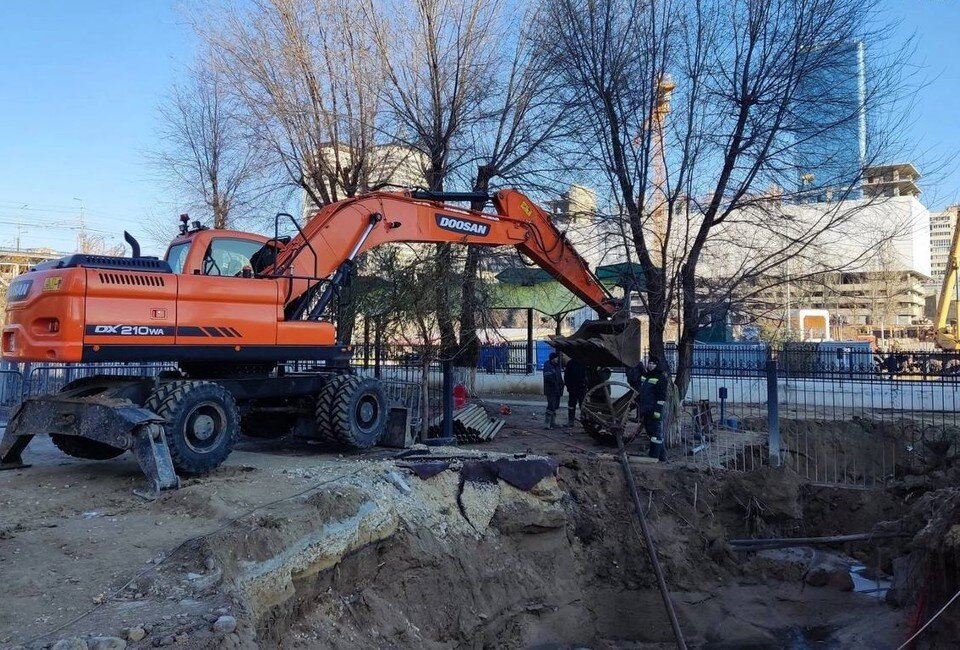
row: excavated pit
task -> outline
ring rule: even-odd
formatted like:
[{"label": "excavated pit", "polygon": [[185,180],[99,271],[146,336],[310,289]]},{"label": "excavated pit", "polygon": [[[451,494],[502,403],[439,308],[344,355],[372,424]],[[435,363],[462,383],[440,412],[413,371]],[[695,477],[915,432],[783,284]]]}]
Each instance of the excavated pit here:
[{"label": "excavated pit", "polygon": [[[256,446],[238,456],[235,463],[148,504],[128,494],[135,480],[135,464],[112,461],[78,472],[45,500],[25,502],[6,492],[9,522],[0,531],[0,554],[10,587],[8,612],[0,614],[0,647],[54,628],[57,633],[23,644],[32,650],[51,647],[56,640],[111,635],[128,639],[126,648],[224,648],[670,648],[675,644],[618,461],[604,448],[586,448],[580,439],[564,438],[548,452],[556,467],[526,491],[500,479],[463,470],[473,460],[538,462],[527,446],[548,444],[553,438],[527,437],[519,426],[515,435],[500,442],[501,452],[435,448],[432,454],[457,456],[446,470],[421,479],[389,452],[357,457],[318,456],[292,443],[264,455]],[[885,490],[841,489],[811,485],[791,471],[705,471],[631,460],[645,511],[688,645],[693,648],[897,648],[908,635],[910,613],[930,569],[950,564],[957,535],[953,526],[957,472],[939,469],[929,477],[905,477],[902,487]],[[880,522],[906,522],[912,535],[938,509],[945,514],[927,536],[810,548],[736,552],[729,542],[736,539],[838,535],[884,529]],[[889,600],[857,592],[849,568],[862,564],[861,584],[895,572]],[[10,487],[62,478],[78,464],[19,475]],[[83,493],[94,494],[111,509],[92,513]],[[951,588],[935,584],[934,603]],[[145,631],[143,638],[129,640],[130,629]],[[92,603],[104,603],[72,623]]]},{"label": "excavated pit", "polygon": [[[560,457],[558,470],[527,493],[508,484],[462,481],[456,466],[426,480],[404,473],[409,494],[382,478],[389,464],[374,465],[351,477],[259,513],[209,537],[190,550],[199,558],[212,558],[221,569],[238,608],[244,612],[239,633],[216,640],[220,647],[303,648],[488,648],[635,648],[674,647],[673,637],[627,494],[621,470],[611,457]],[[745,536],[819,535],[867,529],[890,514],[893,505],[867,492],[805,487],[781,473],[711,474],[638,463],[636,472],[668,582],[690,647],[712,648],[896,647],[902,615],[877,599],[848,592],[830,576],[819,586],[807,578],[813,569],[836,573],[836,554],[808,549],[796,556],[733,553],[725,540]],[[875,549],[852,546],[846,551],[868,564]]]}]

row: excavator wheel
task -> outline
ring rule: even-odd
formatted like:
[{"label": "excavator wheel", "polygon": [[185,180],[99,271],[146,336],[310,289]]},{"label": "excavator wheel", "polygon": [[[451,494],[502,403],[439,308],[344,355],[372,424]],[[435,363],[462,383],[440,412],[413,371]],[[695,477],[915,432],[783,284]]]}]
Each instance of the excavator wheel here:
[{"label": "excavator wheel", "polygon": [[[56,434],[51,434],[50,437],[54,445],[64,453],[70,456],[83,459],[98,460],[108,460],[122,455],[126,450],[108,445],[104,443],[86,438]],[[86,384],[96,384],[100,377],[81,377],[65,384],[60,392],[72,391]]]},{"label": "excavator wheel", "polygon": [[299,415],[293,414],[253,411],[243,416],[241,420],[241,430],[244,436],[263,439],[275,439],[280,438],[289,433],[297,421]]},{"label": "excavator wheel", "polygon": [[333,378],[325,384],[317,400],[316,418],[319,433],[338,447],[350,449],[364,449],[374,446],[380,439],[386,427],[389,409],[385,393],[379,381],[346,375],[340,375]]},{"label": "excavator wheel", "polygon": [[164,433],[174,467],[180,474],[201,474],[216,468],[227,458],[240,434],[240,416],[233,396],[222,386],[214,382],[204,381],[173,381],[161,385],[147,400],[145,408],[152,411],[165,420]]}]

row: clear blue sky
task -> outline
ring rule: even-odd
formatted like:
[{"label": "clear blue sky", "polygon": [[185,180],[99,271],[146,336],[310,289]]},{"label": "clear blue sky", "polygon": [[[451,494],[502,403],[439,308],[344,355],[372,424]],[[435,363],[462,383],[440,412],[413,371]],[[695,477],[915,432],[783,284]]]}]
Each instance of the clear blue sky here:
[{"label": "clear blue sky", "polygon": [[[143,153],[154,143],[156,108],[184,65],[191,59],[195,42],[172,0],[0,0],[0,89],[0,246],[14,245],[20,220],[23,224],[22,244],[68,250],[74,247],[81,202],[89,229],[117,242],[122,228],[143,233],[138,224],[145,220],[169,219],[172,233],[177,209],[175,197],[164,195],[143,163]],[[920,74],[931,81],[917,100],[914,118],[909,128],[922,170],[928,160],[943,163],[935,174],[923,179],[924,201],[930,208],[941,208],[960,199],[960,169],[954,159],[960,151],[960,71],[957,35],[960,31],[960,2],[953,0],[886,0],[885,5],[901,39],[916,33],[917,50],[910,64],[922,67]]]}]

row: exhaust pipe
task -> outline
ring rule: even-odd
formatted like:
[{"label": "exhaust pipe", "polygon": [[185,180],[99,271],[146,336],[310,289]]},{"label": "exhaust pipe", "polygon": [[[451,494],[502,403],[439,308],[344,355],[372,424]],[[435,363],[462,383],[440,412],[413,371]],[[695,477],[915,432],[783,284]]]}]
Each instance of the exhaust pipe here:
[{"label": "exhaust pipe", "polygon": [[131,258],[141,258],[141,249],[139,244],[137,240],[130,234],[126,231],[123,232],[125,241],[130,245],[131,249]]}]

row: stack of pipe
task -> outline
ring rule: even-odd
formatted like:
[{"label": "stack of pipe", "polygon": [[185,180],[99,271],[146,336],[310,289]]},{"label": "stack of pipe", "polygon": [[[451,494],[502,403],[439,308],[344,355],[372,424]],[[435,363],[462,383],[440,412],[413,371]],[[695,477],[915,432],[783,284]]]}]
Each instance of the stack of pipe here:
[{"label": "stack of pipe", "polygon": [[[459,444],[468,444],[491,441],[504,425],[505,421],[500,419],[490,418],[483,407],[477,404],[471,404],[455,412],[453,418],[453,432]],[[439,432],[442,418],[437,418],[431,423],[430,434],[434,435]]]}]

